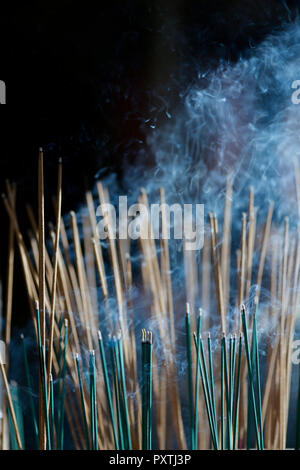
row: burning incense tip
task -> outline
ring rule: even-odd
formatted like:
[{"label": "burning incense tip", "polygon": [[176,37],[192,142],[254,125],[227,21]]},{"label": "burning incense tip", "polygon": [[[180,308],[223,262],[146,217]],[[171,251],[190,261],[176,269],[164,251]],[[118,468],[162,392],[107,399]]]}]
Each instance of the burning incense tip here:
[{"label": "burning incense tip", "polygon": [[203,313],[203,312],[202,308],[199,308],[198,313],[199,317],[201,317]]},{"label": "burning incense tip", "polygon": [[146,333],[146,342],[149,342],[147,343],[152,344],[152,331],[148,330]]},{"label": "burning incense tip", "polygon": [[98,330],[98,338],[101,342],[102,340],[102,334],[100,330]]},{"label": "burning incense tip", "polygon": [[35,300],[35,306],[36,310],[39,310],[39,301],[37,300]]},{"label": "burning incense tip", "polygon": [[24,334],[22,333],[21,332],[20,337],[23,341],[24,337]]},{"label": "burning incense tip", "polygon": [[190,313],[190,305],[187,301],[186,306],[186,315],[189,315]]}]

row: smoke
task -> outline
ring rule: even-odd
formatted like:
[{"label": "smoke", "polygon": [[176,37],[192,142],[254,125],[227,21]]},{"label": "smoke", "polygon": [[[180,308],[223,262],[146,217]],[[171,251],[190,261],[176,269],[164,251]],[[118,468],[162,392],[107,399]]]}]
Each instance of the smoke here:
[{"label": "smoke", "polygon": [[296,21],[279,32],[271,35],[259,45],[252,48],[234,64],[222,60],[217,69],[212,70],[199,68],[197,80],[192,77],[193,86],[182,92],[181,105],[176,109],[170,110],[168,122],[162,127],[155,130],[148,139],[148,143],[155,157],[155,167],[150,170],[145,164],[143,170],[139,169],[139,176],[131,166],[125,178],[128,187],[143,185],[153,195],[161,185],[165,188],[168,199],[190,202],[197,200],[205,203],[208,210],[213,210],[221,215],[223,209],[225,180],[227,173],[232,172],[234,176],[235,209],[240,210],[245,208],[245,200],[250,183],[254,186],[256,199],[260,213],[265,212],[266,202],[271,199],[275,200],[276,214],[280,219],[285,214],[294,216],[296,212],[293,169],[293,158],[299,158],[299,139],[298,124],[300,116],[300,107],[292,103],[292,83],[300,77],[300,23]]},{"label": "smoke", "polygon": [[[241,212],[247,210],[249,186],[253,185],[258,215],[258,224],[264,222],[270,199],[275,203],[274,221],[278,226],[282,226],[284,216],[289,216],[291,226],[295,227],[298,221],[295,186],[294,159],[300,159],[300,138],[298,127],[300,116],[300,106],[292,102],[293,82],[300,77],[300,23],[298,19],[270,35],[260,44],[251,48],[234,63],[221,60],[217,68],[212,69],[199,67],[196,78],[190,77],[193,85],[181,91],[181,104],[175,109],[168,105],[168,120],[162,127],[157,127],[148,137],[147,143],[155,157],[155,165],[150,169],[147,160],[140,162],[137,168],[129,167],[122,183],[134,200],[140,187],[145,187],[151,198],[157,201],[159,187],[164,186],[168,203],[204,203],[206,216],[209,211],[216,212],[221,224],[224,208],[226,178],[228,174],[233,174],[233,224],[232,229],[233,249],[238,248],[241,226]],[[182,284],[183,274],[182,266],[178,261],[178,250],[182,249],[180,243],[174,241],[171,247],[172,265],[172,279],[176,286]],[[264,289],[265,302],[270,302],[270,297]],[[254,265],[258,261],[255,252]]]}]

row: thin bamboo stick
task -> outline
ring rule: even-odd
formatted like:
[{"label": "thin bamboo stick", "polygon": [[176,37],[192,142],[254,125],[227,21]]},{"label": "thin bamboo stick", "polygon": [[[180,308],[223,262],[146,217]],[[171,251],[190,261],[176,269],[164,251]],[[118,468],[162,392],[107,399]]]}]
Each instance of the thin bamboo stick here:
[{"label": "thin bamboo stick", "polygon": [[19,450],[22,450],[22,443],[19,430],[13,405],[11,396],[8,382],[5,369],[2,358],[0,360],[0,367],[4,385],[6,393],[8,404],[16,436],[16,438]]},{"label": "thin bamboo stick", "polygon": [[230,173],[227,178],[225,198],[224,218],[223,227],[223,235],[221,253],[221,269],[223,282],[224,296],[224,308],[226,312],[228,310],[228,306],[230,290],[230,253],[231,231],[232,204],[233,183],[233,179]]},{"label": "thin bamboo stick", "polygon": [[216,292],[218,304],[218,310],[220,315],[221,321],[221,325],[222,331],[226,331],[225,313],[224,309],[223,294],[222,280],[220,267],[220,263],[218,254],[217,235],[217,220],[215,214],[210,213],[209,217],[211,232],[211,248],[213,265],[215,282]]},{"label": "thin bamboo stick", "polygon": [[48,361],[47,366],[47,373],[48,381],[47,385],[48,389],[49,402],[50,404],[50,379],[52,372],[53,349],[54,329],[55,314],[56,292],[57,277],[58,257],[59,238],[60,230],[61,213],[62,191],[62,160],[60,159],[58,163],[58,172],[57,195],[57,201],[56,224],[56,232],[54,246],[53,271],[52,283],[51,300],[50,320],[49,337]]}]

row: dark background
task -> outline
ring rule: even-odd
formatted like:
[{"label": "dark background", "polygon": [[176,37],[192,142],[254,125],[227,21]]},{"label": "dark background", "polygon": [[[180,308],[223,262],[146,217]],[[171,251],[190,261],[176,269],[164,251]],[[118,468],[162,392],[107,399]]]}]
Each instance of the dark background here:
[{"label": "dark background", "polygon": [[[74,209],[84,198],[84,189],[92,187],[96,174],[104,175],[115,172],[121,186],[123,170],[131,165],[152,166],[153,158],[146,142],[146,136],[167,119],[166,112],[172,110],[183,99],[182,92],[197,79],[197,71],[217,66],[221,60],[234,61],[242,54],[246,54],[269,33],[295,18],[297,1],[246,0],[206,1],[173,0],[169,1],[146,1],[75,2],[70,0],[10,2],[1,5],[0,26],[1,43],[0,78],[7,84],[7,106],[1,106],[0,187],[3,192],[6,177],[18,183],[17,201],[20,220],[23,228],[27,222],[23,203],[29,200],[35,207],[37,198],[37,158],[39,146],[43,146],[45,154],[46,202],[47,220],[53,218],[51,198],[56,189],[56,165],[58,157],[63,157],[63,211]],[[2,206],[0,210],[2,248],[0,255],[1,275],[5,289],[7,230],[7,217]],[[22,299],[23,283],[21,269],[16,269],[16,287],[19,291],[18,299]],[[25,321],[19,300],[14,302],[14,315],[17,322]]]}]

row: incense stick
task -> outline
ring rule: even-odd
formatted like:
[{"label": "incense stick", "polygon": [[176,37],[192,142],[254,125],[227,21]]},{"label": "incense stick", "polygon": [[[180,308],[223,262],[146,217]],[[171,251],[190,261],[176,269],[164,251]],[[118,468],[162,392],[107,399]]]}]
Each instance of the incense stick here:
[{"label": "incense stick", "polygon": [[54,247],[53,270],[51,300],[50,323],[49,340],[48,361],[47,365],[48,387],[48,396],[50,391],[50,378],[52,370],[53,341],[54,335],[54,320],[55,312],[56,290],[57,277],[58,257],[59,236],[60,232],[61,209],[62,193],[62,162],[60,158],[58,165],[58,173],[57,196],[57,201],[56,224],[56,231]]}]

